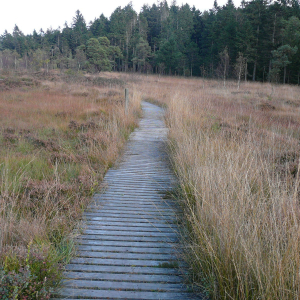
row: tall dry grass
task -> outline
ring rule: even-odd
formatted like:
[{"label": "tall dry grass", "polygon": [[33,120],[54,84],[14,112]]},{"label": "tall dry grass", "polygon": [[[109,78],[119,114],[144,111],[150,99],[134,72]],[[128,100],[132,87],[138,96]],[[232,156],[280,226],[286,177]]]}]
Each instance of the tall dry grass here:
[{"label": "tall dry grass", "polygon": [[[131,89],[131,100],[129,112],[125,115],[124,102],[124,90],[122,86],[111,84],[107,87],[95,86],[89,84],[67,83],[58,78],[54,81],[40,80],[33,86],[22,85],[23,80],[13,79],[14,85],[5,85],[0,93],[0,287],[0,297],[16,297],[8,291],[11,286],[15,285],[14,293],[31,298],[37,289],[46,288],[43,281],[40,286],[34,286],[35,276],[48,277],[47,287],[57,284],[59,270],[52,270],[71,255],[72,243],[70,239],[73,229],[77,227],[84,208],[87,206],[94,192],[98,190],[105,171],[113,164],[131,131],[137,126],[137,120],[140,114],[140,96],[138,91]],[[11,271],[18,273],[20,268],[28,268],[34,276],[24,278],[23,283],[15,282],[16,278],[6,280],[3,276]],[[32,291],[24,291],[22,286],[31,286]],[[47,299],[47,290],[39,299]],[[1,273],[3,268],[6,273]]]},{"label": "tall dry grass", "polygon": [[170,150],[175,170],[179,179],[181,195],[184,199],[183,209],[185,213],[186,230],[184,234],[186,249],[185,253],[192,270],[194,284],[205,289],[213,299],[299,299],[300,269],[299,253],[300,247],[299,166],[300,108],[299,87],[291,86],[272,86],[268,84],[244,83],[238,93],[234,82],[229,83],[226,90],[218,81],[203,81],[199,79],[167,78],[159,78],[153,77],[141,77],[139,85],[144,97],[167,105],[167,115],[166,119],[169,129]]}]

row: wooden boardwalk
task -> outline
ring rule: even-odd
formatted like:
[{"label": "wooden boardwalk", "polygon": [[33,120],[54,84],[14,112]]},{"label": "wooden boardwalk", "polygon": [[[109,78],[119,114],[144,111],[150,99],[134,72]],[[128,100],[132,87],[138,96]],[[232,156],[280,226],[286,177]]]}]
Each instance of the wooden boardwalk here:
[{"label": "wooden boardwalk", "polygon": [[59,293],[59,299],[190,299],[199,299],[187,290],[176,266],[183,264],[178,257],[178,239],[174,204],[163,195],[173,187],[175,179],[168,165],[165,150],[167,131],[163,121],[163,109],[149,103],[142,103],[144,116],[140,123],[140,127],[134,131],[130,138],[122,160],[117,167],[108,171],[104,179],[105,191],[101,194],[96,194],[93,199],[93,203],[85,213],[86,227],[78,241],[78,256],[67,266],[66,279]]}]

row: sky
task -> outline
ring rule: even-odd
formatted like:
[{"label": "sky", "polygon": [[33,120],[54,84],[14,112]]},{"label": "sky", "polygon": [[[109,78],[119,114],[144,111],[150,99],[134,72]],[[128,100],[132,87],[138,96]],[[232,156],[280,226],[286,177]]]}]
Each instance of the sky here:
[{"label": "sky", "polygon": [[[129,0],[95,0],[51,0],[47,1],[35,0],[23,0],[7,1],[3,0],[1,4],[0,9],[0,36],[6,30],[11,33],[12,33],[15,23],[24,34],[31,34],[35,28],[38,32],[41,28],[45,31],[49,28],[56,29],[60,27],[63,28],[65,23],[71,24],[72,20],[75,15],[75,12],[79,9],[83,15],[87,24],[102,14],[109,18],[112,12],[119,6],[124,7],[131,1]],[[177,5],[181,6],[183,4],[187,3],[191,6],[194,6],[201,11],[212,9],[214,0],[187,0],[185,1],[177,0]],[[153,3],[157,3],[156,0],[132,0],[132,4],[135,11],[139,12],[144,4],[152,5]],[[221,6],[226,4],[227,0],[218,0],[218,5]],[[239,0],[234,0],[235,5],[239,6],[241,1]],[[168,0],[168,4],[170,5],[172,1]]]}]

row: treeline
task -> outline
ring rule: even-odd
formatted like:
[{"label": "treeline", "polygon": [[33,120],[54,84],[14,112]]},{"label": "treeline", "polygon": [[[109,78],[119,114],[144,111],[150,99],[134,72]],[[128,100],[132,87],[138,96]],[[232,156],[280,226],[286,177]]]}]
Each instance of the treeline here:
[{"label": "treeline", "polygon": [[90,72],[108,70],[168,74],[190,76],[218,77],[223,79],[236,77],[240,80],[271,81],[300,84],[300,7],[299,0],[280,0],[276,1],[262,0],[242,1],[241,6],[236,8],[231,0],[221,8],[215,0],[212,10],[202,12],[186,4],[179,7],[174,1],[170,7],[165,1],[150,6],[144,5],[140,13],[135,12],[130,2],[125,8],[118,7],[107,19],[103,14],[88,25],[81,13],[77,11],[71,25],[65,24],[63,29],[50,29],[37,31],[25,36],[16,24],[12,35],[6,31],[0,38],[0,69],[22,69],[33,70],[44,68],[47,72],[51,69],[61,69],[85,70]]}]

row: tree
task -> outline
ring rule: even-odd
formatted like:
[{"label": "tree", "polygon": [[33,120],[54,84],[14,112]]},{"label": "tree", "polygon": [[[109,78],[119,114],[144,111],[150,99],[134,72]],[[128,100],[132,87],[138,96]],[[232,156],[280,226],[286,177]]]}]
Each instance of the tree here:
[{"label": "tree", "polygon": [[223,78],[223,83],[225,89],[226,86],[226,79],[228,74],[229,68],[229,58],[228,49],[226,46],[225,49],[221,52],[219,53],[220,59],[220,63],[219,68]]},{"label": "tree", "polygon": [[[292,16],[287,20],[283,20],[283,28],[281,32],[281,37],[283,41],[284,44],[288,44],[292,47],[298,47],[299,50],[300,48],[300,21],[298,17],[294,16]],[[300,56],[295,54],[292,58],[291,65],[291,69],[297,74],[297,78],[298,86],[300,83]]]},{"label": "tree", "polygon": [[164,40],[158,52],[157,53],[156,57],[158,64],[164,64],[170,75],[175,73],[179,66],[179,62],[182,55],[178,48],[176,41],[174,37],[172,37],[168,40]]},{"label": "tree", "polygon": [[19,29],[17,25],[15,25],[13,32],[13,39],[14,49],[19,55],[23,55],[24,54],[26,50],[25,37],[21,30]]},{"label": "tree", "polygon": [[76,53],[75,58],[77,63],[78,69],[78,71],[84,68],[87,62],[87,59],[85,51],[86,51],[86,48],[83,44],[76,49]]},{"label": "tree", "polygon": [[252,76],[252,80],[256,82],[257,76],[257,71],[261,60],[269,57],[263,54],[264,46],[263,40],[265,42],[268,38],[271,42],[272,29],[269,25],[273,23],[271,18],[268,18],[268,5],[269,0],[253,0],[245,3],[244,12],[251,25],[253,36],[254,37],[253,42],[249,48],[253,53],[253,57],[251,57],[251,64],[253,67]]},{"label": "tree", "polygon": [[40,70],[42,68],[46,68],[48,74],[49,63],[50,61],[49,52],[46,51],[41,49],[37,49],[37,50],[33,52],[32,57],[33,55],[33,64],[36,70]]},{"label": "tree", "polygon": [[137,20],[137,16],[136,12],[132,9],[132,3],[130,3],[123,8],[119,7],[112,13],[110,20],[110,33],[109,37],[112,41],[112,45],[119,46],[122,51],[123,51],[124,55],[123,65],[124,71],[127,71],[129,67],[130,55],[133,51],[131,51],[133,43],[132,42],[137,24],[138,24]]},{"label": "tree", "polygon": [[133,59],[134,67],[135,70],[137,67],[137,71],[140,72],[145,69],[147,61],[151,54],[151,48],[148,43],[149,42],[145,41],[141,36],[136,47],[135,55]]},{"label": "tree", "polygon": [[273,64],[274,68],[273,72],[274,74],[279,73],[280,69],[282,68],[284,69],[283,82],[284,83],[286,83],[286,67],[291,63],[290,58],[292,56],[298,51],[298,46],[292,47],[289,45],[283,45],[276,50],[272,51],[273,59]]},{"label": "tree", "polygon": [[93,36],[94,37],[96,38],[102,36],[108,36],[109,32],[110,21],[109,23],[109,21],[102,13],[99,18],[95,19],[94,22],[91,22],[90,25],[89,29]]},{"label": "tree", "polygon": [[71,48],[74,52],[77,47],[83,44],[85,44],[88,38],[88,32],[85,20],[83,16],[79,10],[77,10],[76,13],[75,17],[73,19],[72,28],[73,48]]},{"label": "tree", "polygon": [[97,70],[98,72],[103,71],[109,71],[111,70],[111,66],[110,62],[108,58],[108,47],[104,44],[101,45],[98,39],[94,38],[90,38],[87,44],[87,48],[86,53],[89,63],[95,68],[93,69]]},{"label": "tree", "polygon": [[243,53],[240,52],[238,57],[236,61],[235,68],[235,72],[237,76],[238,82],[238,89],[237,87],[238,91],[240,87],[241,78],[244,73],[245,73],[247,60],[244,56]]}]

